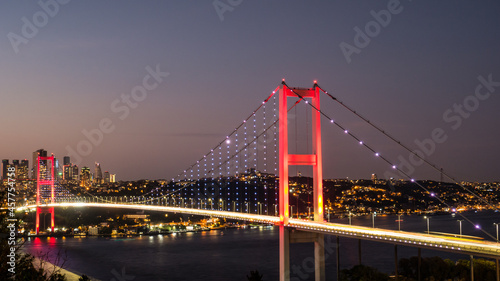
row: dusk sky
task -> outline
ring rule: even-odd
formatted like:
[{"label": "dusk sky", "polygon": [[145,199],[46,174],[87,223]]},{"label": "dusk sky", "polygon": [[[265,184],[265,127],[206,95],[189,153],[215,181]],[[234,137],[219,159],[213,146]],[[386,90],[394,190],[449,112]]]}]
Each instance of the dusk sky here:
[{"label": "dusk sky", "polygon": [[[100,162],[103,170],[116,174],[118,180],[172,178],[212,148],[246,117],[285,79],[289,86],[310,87],[316,79],[319,85],[401,141],[416,149],[416,142],[433,137],[433,131],[440,128],[442,140],[426,158],[460,180],[483,181],[500,181],[500,2],[451,0],[437,1],[252,1],[248,0],[192,1],[95,1],[41,0],[48,5],[43,7],[36,1],[4,1],[0,13],[0,107],[2,119],[0,159],[29,159],[33,151],[43,148],[60,159],[87,137],[81,132],[98,129],[102,121],[113,127],[78,165],[93,167],[94,162]],[[382,177],[389,167],[324,120],[324,178],[369,178],[373,172]],[[340,106],[323,96],[323,110],[397,163],[398,155],[407,159],[409,154]],[[145,98],[124,110],[121,95],[130,93],[149,73],[160,71],[159,76],[148,81],[150,87]],[[439,173],[420,165],[412,175],[419,179],[439,179]]]}]

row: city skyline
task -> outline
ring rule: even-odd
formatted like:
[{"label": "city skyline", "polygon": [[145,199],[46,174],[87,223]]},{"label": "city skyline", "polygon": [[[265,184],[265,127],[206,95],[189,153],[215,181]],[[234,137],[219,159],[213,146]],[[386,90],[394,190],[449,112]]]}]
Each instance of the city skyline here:
[{"label": "city skyline", "polygon": [[[47,7],[34,3],[6,3],[1,12],[0,29],[3,36],[0,42],[3,121],[1,159],[30,159],[33,151],[42,147],[61,161],[77,149],[78,144],[94,138],[88,155],[82,157],[78,167],[92,167],[96,161],[117,175],[119,180],[149,179],[170,179],[197,160],[221,140],[285,79],[290,86],[311,87],[314,79],[322,87],[413,149],[425,149],[426,140],[437,138],[427,158],[461,181],[499,181],[498,160],[500,156],[498,98],[500,30],[499,5],[495,0],[476,3],[465,1],[422,2],[398,1],[344,3],[291,1],[267,3],[243,1],[224,10],[210,2],[203,4],[186,3],[129,2],[117,3],[46,1],[58,5]],[[388,167],[341,133],[328,127],[324,122],[324,178],[368,178],[373,172],[382,178]],[[408,152],[403,151],[324,96],[322,101],[324,110],[393,160],[408,158]],[[418,179],[439,179],[439,173],[420,165],[413,174]],[[130,101],[131,91],[139,85],[149,90],[144,96]]]}]

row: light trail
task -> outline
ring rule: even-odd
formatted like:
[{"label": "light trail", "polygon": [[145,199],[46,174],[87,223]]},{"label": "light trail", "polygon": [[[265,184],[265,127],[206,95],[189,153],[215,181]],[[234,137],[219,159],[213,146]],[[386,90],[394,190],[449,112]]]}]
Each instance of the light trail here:
[{"label": "light trail", "polygon": [[[288,227],[307,232],[314,232],[345,237],[350,238],[375,241],[436,250],[487,257],[496,259],[500,258],[500,244],[495,242],[487,241],[477,241],[465,238],[449,237],[436,235],[366,227],[341,224],[294,219],[289,219]],[[126,204],[92,203],[59,203],[40,205],[42,207],[90,207],[132,209],[188,214],[204,216],[208,216],[278,225],[280,222],[279,217],[246,213],[212,210],[148,205]],[[35,209],[37,205],[30,205],[18,208],[18,210],[31,209]]]}]

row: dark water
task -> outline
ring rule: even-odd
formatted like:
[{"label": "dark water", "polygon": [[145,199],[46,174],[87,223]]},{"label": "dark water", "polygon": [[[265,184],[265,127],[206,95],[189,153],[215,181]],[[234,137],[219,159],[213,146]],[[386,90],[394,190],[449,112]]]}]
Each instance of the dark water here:
[{"label": "dark water", "polygon": [[[257,270],[264,275],[264,280],[278,280],[278,227],[263,227],[256,229],[227,229],[222,236],[220,231],[214,231],[137,237],[121,239],[89,237],[85,238],[33,238],[24,245],[27,251],[35,254],[42,251],[54,256],[60,251],[64,252],[68,259],[64,268],[77,273],[83,273],[101,280],[138,280],[247,280],[246,276],[252,270]],[[362,262],[388,273],[394,271],[394,245],[362,240]],[[298,280],[314,280],[314,274],[312,268],[313,244],[293,244],[290,249],[292,274]],[[348,268],[358,263],[358,240],[344,238],[340,238],[340,254],[341,268]],[[430,217],[430,231],[459,233],[459,216],[444,215]],[[336,238],[330,235],[326,239],[326,269],[327,279],[336,279]],[[500,213],[488,212],[466,214],[485,230],[495,236],[494,222],[500,222]],[[422,232],[427,231],[427,221],[421,216],[405,216],[401,225],[402,230]],[[395,216],[376,216],[374,226],[389,229],[399,229]],[[467,256],[422,249],[422,256],[437,256],[454,259],[467,259]],[[416,256],[417,248],[398,246],[398,258]],[[485,236],[472,225],[463,221],[463,235]],[[352,218],[353,225],[372,226],[371,216]],[[347,223],[349,219],[345,218],[335,222]]]}]

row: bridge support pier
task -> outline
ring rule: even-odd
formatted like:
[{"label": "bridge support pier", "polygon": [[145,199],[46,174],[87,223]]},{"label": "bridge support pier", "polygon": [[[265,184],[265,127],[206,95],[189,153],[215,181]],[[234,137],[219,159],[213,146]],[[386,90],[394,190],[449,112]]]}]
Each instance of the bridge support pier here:
[{"label": "bridge support pier", "polygon": [[337,271],[337,281],[340,281],[340,243],[339,236],[337,236],[336,239],[337,244],[336,251]]},{"label": "bridge support pier", "polygon": [[397,244],[395,244],[394,247],[395,263],[395,280],[397,281],[399,280],[398,273],[398,253]]},{"label": "bridge support pier", "polygon": [[315,267],[315,280],[318,281],[325,281],[325,255],[324,234],[317,234],[316,238],[314,242]]},{"label": "bridge support pier", "polygon": [[54,232],[54,228],[55,224],[54,219],[54,207],[46,208],[37,207],[36,210],[36,232],[37,236],[39,234],[40,222],[40,214],[46,213],[50,213],[51,215],[51,231]]},{"label": "bridge support pier", "polygon": [[471,281],[474,281],[474,259],[473,255],[470,255],[470,263],[471,277]]},{"label": "bridge support pier", "polygon": [[358,262],[360,266],[362,263],[362,258],[361,243],[361,239],[358,239],[358,257],[359,261]]},{"label": "bridge support pier", "polygon": [[421,281],[421,248],[418,248],[418,260],[417,273],[418,279],[416,280]]},{"label": "bridge support pier", "polygon": [[289,255],[290,236],[289,229],[287,229],[284,225],[280,225],[279,228],[279,247],[280,255],[279,257],[280,281],[289,281],[290,279],[290,266],[289,259],[290,253]]},{"label": "bridge support pier", "polygon": [[[282,255],[284,253],[283,268],[289,267],[289,250],[288,245],[294,243],[314,243],[314,257],[315,281],[326,281],[325,272],[325,238],[324,234],[293,230],[287,229],[285,226],[284,231],[284,236],[281,236],[281,225],[280,228],[280,277],[285,275],[286,280],[289,280],[289,276],[286,278],[286,273],[290,271],[281,272],[281,267]],[[288,240],[288,244],[285,244],[283,248],[285,250],[281,252],[281,238],[284,242]],[[304,277],[299,275],[300,279]]]},{"label": "bridge support pier", "polygon": [[498,257],[496,260],[496,280],[499,281],[500,281],[500,263]]}]

